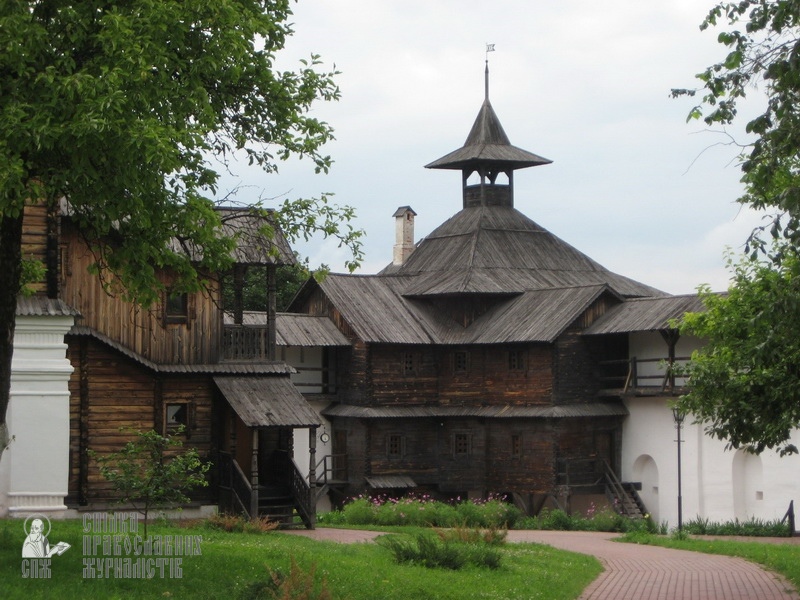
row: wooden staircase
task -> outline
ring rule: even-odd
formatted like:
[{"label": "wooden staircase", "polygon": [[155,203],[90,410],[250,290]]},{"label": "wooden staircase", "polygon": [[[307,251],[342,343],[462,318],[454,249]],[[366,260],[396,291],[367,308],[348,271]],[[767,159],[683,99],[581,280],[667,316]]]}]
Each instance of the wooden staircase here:
[{"label": "wooden staircase", "polygon": [[220,453],[219,465],[220,477],[220,509],[235,514],[245,514],[248,518],[263,517],[278,522],[281,528],[304,526],[309,529],[314,529],[316,517],[315,509],[316,497],[290,457],[281,454],[277,457],[274,465],[279,475],[278,480],[286,482],[286,485],[252,485],[234,458],[229,453]]},{"label": "wooden staircase", "polygon": [[294,500],[288,487],[272,486],[259,486],[258,495],[258,517],[267,519],[278,523],[281,529],[305,527],[306,525],[301,515],[298,511]]},{"label": "wooden staircase", "polygon": [[606,470],[605,474],[606,484],[605,489],[607,497],[616,511],[620,514],[633,519],[643,519],[647,511],[633,484],[629,483],[622,483],[606,461]]}]

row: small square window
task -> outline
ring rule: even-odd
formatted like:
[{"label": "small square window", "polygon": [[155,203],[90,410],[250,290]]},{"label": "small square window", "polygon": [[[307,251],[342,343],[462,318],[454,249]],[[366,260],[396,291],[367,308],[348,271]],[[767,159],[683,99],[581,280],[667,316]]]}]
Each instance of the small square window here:
[{"label": "small square window", "polygon": [[453,369],[455,373],[465,373],[468,368],[468,353],[465,351],[456,351],[453,356]]},{"label": "small square window", "polygon": [[401,458],[405,453],[405,436],[398,434],[390,434],[387,439],[387,456],[390,458]]},{"label": "small square window", "polygon": [[471,453],[471,449],[470,438],[469,434],[465,433],[455,433],[453,439],[453,451],[454,455],[467,455]]},{"label": "small square window", "polygon": [[416,362],[414,353],[410,352],[406,352],[403,356],[403,371],[404,375],[412,375],[416,374]]},{"label": "small square window", "polygon": [[523,370],[524,368],[523,352],[520,350],[512,350],[508,352],[508,366],[509,370],[516,371]]},{"label": "small square window", "polygon": [[522,444],[521,435],[517,434],[513,434],[511,437],[511,452],[512,456],[517,457],[521,456],[522,452]]},{"label": "small square window", "polygon": [[166,405],[165,412],[165,430],[168,432],[174,431],[181,427],[187,428],[189,424],[189,407],[187,403],[171,403]]},{"label": "small square window", "polygon": [[165,301],[165,319],[167,323],[186,323],[188,320],[188,294],[184,293],[167,293]]}]

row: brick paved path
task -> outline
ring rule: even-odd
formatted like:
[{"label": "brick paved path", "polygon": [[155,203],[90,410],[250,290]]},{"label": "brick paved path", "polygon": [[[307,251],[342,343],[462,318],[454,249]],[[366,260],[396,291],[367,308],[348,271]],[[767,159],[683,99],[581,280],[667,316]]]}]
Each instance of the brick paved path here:
[{"label": "brick paved path", "polygon": [[738,558],[610,541],[617,534],[583,532],[528,531],[509,531],[508,540],[514,542],[536,542],[567,550],[596,556],[606,569],[582,594],[581,600],[795,600],[800,597],[783,578],[743,559]]},{"label": "brick paved path", "polygon": [[[799,596],[783,578],[743,559],[649,546],[622,543],[610,541],[617,534],[585,532],[530,531],[513,530],[508,533],[508,542],[530,542],[546,544],[557,548],[595,556],[602,562],[605,570],[583,593],[579,600],[800,600]],[[337,541],[345,543],[367,542],[382,534],[378,532],[322,528],[313,531],[299,530],[291,532],[316,539]]]}]

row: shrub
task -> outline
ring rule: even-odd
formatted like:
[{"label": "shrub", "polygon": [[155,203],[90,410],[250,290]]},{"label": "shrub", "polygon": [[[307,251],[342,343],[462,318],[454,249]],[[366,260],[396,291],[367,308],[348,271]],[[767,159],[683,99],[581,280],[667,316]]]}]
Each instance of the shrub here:
[{"label": "shrub", "polygon": [[315,577],[316,565],[312,565],[308,573],[300,568],[292,556],[290,570],[287,574],[279,570],[269,570],[269,578],[250,583],[245,587],[240,595],[240,600],[331,600],[332,596],[327,585],[327,581],[324,577],[318,584]]},{"label": "shrub", "polygon": [[698,517],[684,524],[683,528],[688,534],[699,535],[738,536],[769,537],[787,537],[792,535],[787,524],[777,520],[765,520],[754,518],[744,521],[735,520],[719,523]]},{"label": "shrub", "polygon": [[505,544],[508,533],[506,529],[489,528],[487,529],[460,527],[456,527],[451,529],[437,529],[436,533],[443,542],[452,541],[471,544],[483,544],[493,546],[499,546]]},{"label": "shrub", "polygon": [[215,514],[208,518],[205,522],[206,527],[229,532],[260,533],[264,533],[272,531],[278,528],[279,523],[275,521],[271,521],[264,517],[253,519],[248,519],[241,515],[219,514]]},{"label": "shrub", "polygon": [[403,563],[415,564],[429,568],[439,568],[453,570],[458,570],[469,564],[484,568],[495,569],[499,568],[502,553],[496,547],[485,544],[464,543],[427,534],[421,532],[412,539],[404,539],[397,536],[386,536],[378,539],[378,544],[387,549],[393,554],[396,562]]},{"label": "shrub", "polygon": [[513,505],[492,497],[485,501],[459,501],[455,505],[437,501],[428,495],[396,498],[380,496],[370,498],[362,496],[352,499],[341,510],[324,517],[323,522],[331,524],[340,523],[359,525],[377,524],[382,525],[398,525],[452,527],[458,526],[490,528],[508,528],[514,526],[523,516],[521,511]]}]

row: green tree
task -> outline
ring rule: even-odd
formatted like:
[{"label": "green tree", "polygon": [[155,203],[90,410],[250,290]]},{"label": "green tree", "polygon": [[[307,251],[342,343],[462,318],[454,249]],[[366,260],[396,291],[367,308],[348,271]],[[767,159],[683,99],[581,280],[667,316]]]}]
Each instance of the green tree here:
[{"label": "green tree", "polygon": [[798,450],[790,441],[791,432],[800,422],[800,301],[800,262],[794,257],[783,260],[780,266],[748,257],[731,266],[735,278],[727,294],[714,294],[706,287],[699,291],[706,307],[706,312],[687,314],[682,322],[682,332],[698,336],[706,341],[706,345],[694,354],[689,366],[690,392],[680,399],[680,406],[706,424],[707,431],[736,448],[746,448],[759,454],[766,448],[776,448],[781,454],[794,453]]},{"label": "green tree", "polygon": [[725,58],[698,75],[702,88],[673,90],[674,96],[694,96],[700,91],[702,102],[691,111],[689,118],[703,119],[708,125],[734,123],[739,105],[748,94],[764,94],[764,111],[746,123],[746,131],[754,136],[754,142],[743,146],[741,165],[746,192],[738,202],[764,211],[768,224],[755,230],[745,244],[746,256],[736,263],[731,262],[732,284],[727,296],[712,295],[707,289],[700,290],[708,312],[686,316],[681,330],[705,338],[709,344],[695,353],[689,366],[690,393],[677,403],[705,423],[709,432],[729,442],[730,446],[760,452],[767,448],[777,448],[782,454],[798,452],[789,439],[792,429],[800,425],[800,320],[799,257],[800,241],[800,35],[800,0],[746,0],[720,3],[711,10],[700,28],[721,27],[717,40],[726,47]]},{"label": "green tree", "polygon": [[110,482],[118,496],[118,501],[130,503],[144,517],[144,537],[147,537],[147,522],[150,512],[155,509],[175,507],[190,501],[187,493],[197,487],[208,486],[205,476],[212,463],[202,461],[195,448],[179,451],[183,444],[180,437],[184,431],[180,427],[175,433],[163,436],[153,430],[144,432],[136,430],[134,439],[130,441],[119,451],[102,456],[90,451],[90,456],[96,459],[103,477]]},{"label": "green tree", "polygon": [[[0,291],[0,450],[8,441],[7,420],[16,297],[21,288],[21,243],[23,210],[27,201],[44,201],[52,211],[65,199],[74,219],[90,241],[113,239],[113,245],[96,244],[97,272],[113,273],[121,284],[115,291],[147,306],[161,293],[156,270],[168,269],[177,275],[176,291],[194,291],[202,285],[197,273],[206,270],[221,272],[229,266],[232,240],[221,233],[219,216],[213,210],[219,170],[233,168],[232,157],[238,155],[272,173],[280,160],[292,156],[308,157],[317,171],[328,171],[331,161],[320,149],[332,136],[332,127],[308,114],[315,102],[339,99],[334,71],[325,70],[314,54],[296,70],[278,71],[273,64],[291,31],[289,0],[139,0],[130,3],[107,0],[4,0],[0,5],[0,269],[4,279]],[[348,225],[353,209],[331,205],[325,198],[285,202],[275,210],[275,220],[291,239],[315,232],[337,237],[353,253],[352,270],[360,259],[360,233]]]}]

